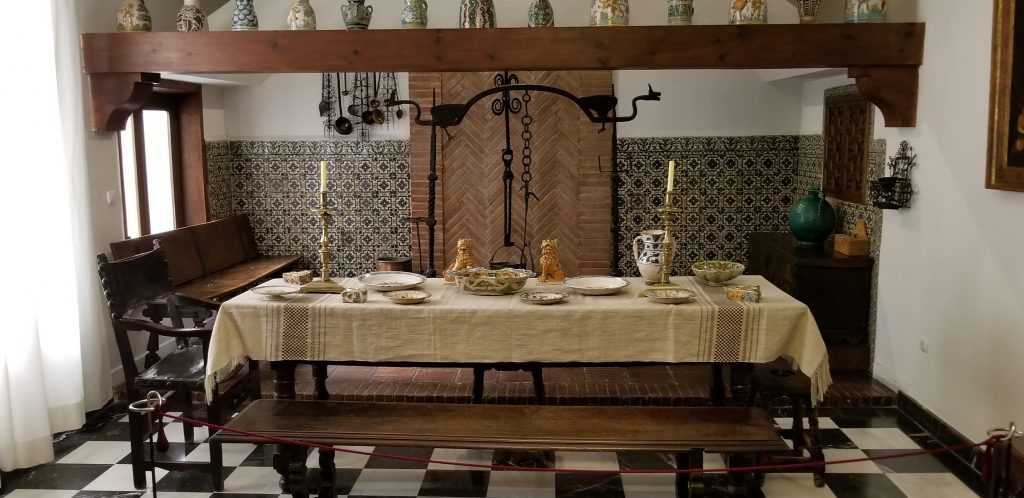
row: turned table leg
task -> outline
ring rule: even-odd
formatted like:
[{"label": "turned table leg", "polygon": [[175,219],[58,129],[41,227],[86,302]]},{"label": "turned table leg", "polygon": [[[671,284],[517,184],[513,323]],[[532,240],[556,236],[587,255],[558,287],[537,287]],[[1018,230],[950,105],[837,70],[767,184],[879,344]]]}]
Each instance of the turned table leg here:
[{"label": "turned table leg", "polygon": [[319,460],[321,481],[319,498],[336,498],[335,473],[336,475],[334,457],[336,452],[325,450],[319,450]]},{"label": "turned table leg", "polygon": [[312,371],[314,379],[314,396],[317,401],[326,401],[330,399],[330,395],[327,387],[328,367],[326,364],[312,364]]},{"label": "turned table leg", "polygon": [[[283,493],[289,493],[296,498],[308,498],[308,493],[305,486],[306,476],[306,468],[305,464],[306,454],[305,448],[283,445],[276,445],[273,460],[273,466],[280,476],[279,484]],[[274,399],[296,399],[295,378],[296,363],[290,362],[272,362],[271,367],[273,374],[273,393]]]}]

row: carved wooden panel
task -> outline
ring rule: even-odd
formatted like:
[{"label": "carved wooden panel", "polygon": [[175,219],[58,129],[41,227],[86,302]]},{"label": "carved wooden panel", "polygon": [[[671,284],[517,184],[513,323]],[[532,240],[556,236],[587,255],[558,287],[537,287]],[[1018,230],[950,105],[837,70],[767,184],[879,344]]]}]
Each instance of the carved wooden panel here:
[{"label": "carved wooden panel", "polygon": [[[531,202],[528,230],[533,256],[536,260],[542,239],[559,239],[562,264],[568,274],[606,274],[610,271],[611,251],[611,176],[598,170],[598,156],[603,157],[602,164],[611,164],[611,129],[598,133],[600,126],[590,123],[572,102],[551,94],[533,93],[528,107],[533,119],[532,159],[533,189],[539,198]],[[501,261],[519,261],[518,250],[504,247],[503,175],[502,150],[505,145],[504,118],[493,114],[488,100],[475,105],[460,126],[451,129],[451,138],[441,134],[439,207],[443,212],[438,221],[439,244],[443,244],[446,262],[453,259],[458,238],[473,238],[478,262],[485,265],[493,254]],[[428,93],[418,87],[431,81],[439,84],[438,103],[461,103],[494,85],[494,73],[443,73],[437,81],[426,75],[413,75],[410,85],[413,93]],[[521,82],[555,86],[581,96],[612,93],[612,73],[605,71],[583,72],[518,72]],[[521,113],[512,115],[513,172],[515,176],[512,201],[513,241],[522,243],[524,214],[521,187],[523,147]],[[412,134],[412,157],[414,210],[427,187],[416,179],[424,177],[429,157],[429,132]]]},{"label": "carved wooden panel", "polygon": [[869,172],[871,142],[873,137],[874,109],[871,103],[859,94],[855,85],[851,85],[828,90],[825,97],[823,182],[825,194],[830,197],[856,203],[865,203],[870,179]]}]

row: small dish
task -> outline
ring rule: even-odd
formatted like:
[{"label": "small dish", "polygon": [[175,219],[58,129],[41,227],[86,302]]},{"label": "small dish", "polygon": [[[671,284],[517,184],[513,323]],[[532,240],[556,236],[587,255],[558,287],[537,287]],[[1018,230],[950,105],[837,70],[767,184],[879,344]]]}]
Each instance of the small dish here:
[{"label": "small dish", "polygon": [[497,270],[492,270],[484,268],[470,268],[451,273],[456,277],[456,283],[463,292],[473,295],[486,296],[499,296],[516,294],[526,286],[529,279],[535,276],[532,271],[508,268]]},{"label": "small dish", "polygon": [[629,286],[629,282],[624,279],[616,277],[574,277],[566,280],[565,284],[567,288],[584,295],[593,296],[604,296],[616,294],[623,289]]},{"label": "small dish", "polygon": [[284,300],[286,296],[292,295],[298,293],[298,289],[292,286],[280,285],[266,285],[259,287],[254,287],[251,291],[267,300]]},{"label": "small dish", "polygon": [[401,305],[412,305],[421,304],[427,301],[432,296],[428,292],[416,290],[404,290],[400,291],[386,292],[384,295],[394,303]]},{"label": "small dish", "polygon": [[426,280],[422,275],[405,272],[375,272],[362,275],[358,279],[359,282],[368,288],[375,291],[384,292],[398,291],[412,289],[423,284]]},{"label": "small dish", "polygon": [[524,303],[538,305],[551,305],[563,303],[568,299],[569,295],[562,292],[538,291],[536,292],[527,292],[520,294],[520,298]]},{"label": "small dish", "polygon": [[663,289],[659,290],[655,289],[647,292],[648,299],[652,302],[660,304],[668,304],[673,305],[684,304],[692,302],[696,299],[696,294],[692,291],[684,289]]}]

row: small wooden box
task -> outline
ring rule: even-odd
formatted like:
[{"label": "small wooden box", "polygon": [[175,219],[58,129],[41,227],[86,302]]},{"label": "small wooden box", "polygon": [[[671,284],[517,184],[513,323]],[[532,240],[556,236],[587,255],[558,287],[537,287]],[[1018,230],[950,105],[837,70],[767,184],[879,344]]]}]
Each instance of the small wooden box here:
[{"label": "small wooden box", "polygon": [[834,239],[834,251],[841,254],[849,256],[866,256],[870,254],[870,239],[856,238],[849,235],[836,235]]}]

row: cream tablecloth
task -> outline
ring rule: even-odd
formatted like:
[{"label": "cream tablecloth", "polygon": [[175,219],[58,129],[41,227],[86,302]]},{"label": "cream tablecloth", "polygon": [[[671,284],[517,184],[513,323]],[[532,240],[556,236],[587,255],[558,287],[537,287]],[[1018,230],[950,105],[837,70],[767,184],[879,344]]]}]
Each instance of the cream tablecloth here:
[{"label": "cream tablecloth", "polygon": [[[371,290],[368,304],[343,304],[340,295],[297,295],[285,301],[267,301],[249,291],[223,304],[216,320],[209,352],[207,390],[212,387],[216,375],[248,359],[272,361],[293,360],[320,361],[496,363],[539,362],[579,362],[766,363],[787,356],[811,379],[814,398],[820,401],[831,382],[826,347],[809,308],[758,276],[743,276],[739,283],[760,285],[764,296],[760,304],[737,303],[726,300],[723,289],[701,286],[689,277],[674,280],[699,294],[695,303],[674,306],[654,304],[637,296],[645,287],[639,279],[631,279],[631,286],[618,295],[604,297],[572,296],[567,303],[555,306],[527,305],[515,297],[486,297],[467,295],[438,279],[429,280],[423,288],[434,296],[429,304],[399,307],[380,294]],[[550,288],[531,281],[527,288]]]}]

